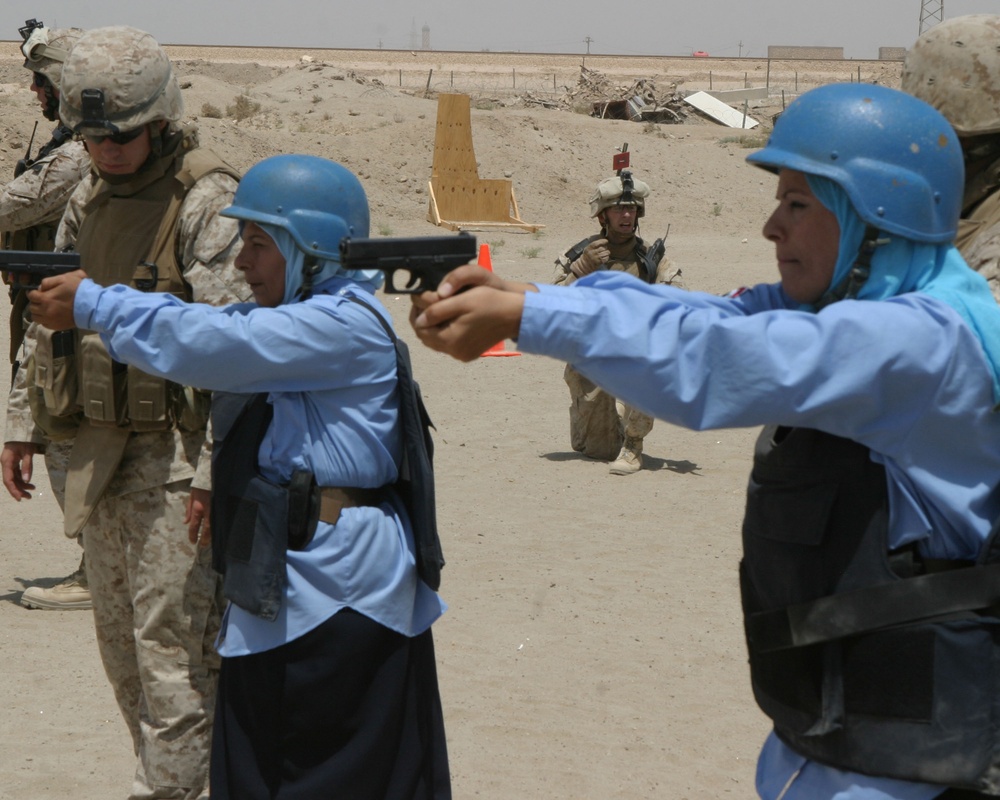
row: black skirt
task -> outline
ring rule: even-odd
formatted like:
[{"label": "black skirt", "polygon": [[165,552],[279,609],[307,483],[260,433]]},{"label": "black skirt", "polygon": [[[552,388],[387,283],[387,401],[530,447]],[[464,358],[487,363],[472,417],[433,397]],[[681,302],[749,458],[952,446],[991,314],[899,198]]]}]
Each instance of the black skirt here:
[{"label": "black skirt", "polygon": [[223,659],[218,690],[211,759],[211,797],[215,800],[450,800],[451,792],[444,728],[431,631],[410,639],[350,610],[343,610],[303,637],[267,652]]}]

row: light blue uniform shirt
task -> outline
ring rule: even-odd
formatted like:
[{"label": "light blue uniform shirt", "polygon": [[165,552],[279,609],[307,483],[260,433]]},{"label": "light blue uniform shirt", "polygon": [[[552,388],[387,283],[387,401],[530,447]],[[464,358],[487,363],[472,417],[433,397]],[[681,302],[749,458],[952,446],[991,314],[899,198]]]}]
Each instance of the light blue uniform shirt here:
[{"label": "light blue uniform shirt", "polygon": [[[352,292],[388,316],[375,297],[357,283],[334,277],[321,283],[310,300],[268,309],[245,303],[223,307],[184,303],[163,293],[142,293],[120,286],[102,288],[88,280],[81,284],[73,308],[78,327],[99,331],[114,358],[183,384],[205,389],[247,393],[267,392],[275,414],[259,450],[259,469],[265,478],[285,485],[296,468],[314,472],[318,485],[373,488],[395,483],[401,447],[394,346],[373,313],[343,296]],[[321,522],[308,548],[287,554],[288,587],[278,617],[269,623],[230,603],[218,648],[223,656],[235,656],[268,650],[304,635],[342,609],[348,607],[408,637],[424,632],[444,611],[445,605],[416,575],[412,529],[397,498],[373,507],[346,508],[335,526]]]},{"label": "light blue uniform shirt", "polygon": [[[840,301],[817,313],[788,310],[778,285],[760,285],[732,298],[648,285],[617,273],[599,271],[569,287],[539,286],[540,293],[527,292],[518,341],[518,349],[563,360],[618,398],[669,422],[696,430],[776,424],[813,428],[862,443],[886,469],[890,507],[889,540],[893,548],[916,540],[927,557],[953,559],[975,559],[1000,510],[1000,414],[993,412],[992,378],[980,342],[953,308],[918,292],[882,301]],[[802,758],[771,734],[758,761],[757,789],[764,800],[927,800],[943,792],[942,787],[876,778],[839,771]]]}]

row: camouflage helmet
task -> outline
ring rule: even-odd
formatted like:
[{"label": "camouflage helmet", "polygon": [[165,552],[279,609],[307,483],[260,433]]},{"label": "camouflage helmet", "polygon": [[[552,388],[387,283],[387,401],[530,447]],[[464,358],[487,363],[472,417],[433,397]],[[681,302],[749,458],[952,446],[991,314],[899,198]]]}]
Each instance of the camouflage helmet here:
[{"label": "camouflage helmet", "polygon": [[84,31],[78,28],[64,28],[49,29],[31,20],[26,28],[22,29],[26,34],[20,50],[25,57],[23,66],[30,71],[42,73],[56,89],[60,88],[63,65],[76,41],[81,37]]},{"label": "camouflage helmet", "polygon": [[954,127],[959,136],[966,137],[1000,132],[1000,15],[978,14],[958,17],[943,21],[921,35],[906,56],[902,76],[902,89],[938,109]]},{"label": "camouflage helmet", "polygon": [[591,217],[596,217],[607,208],[618,205],[637,205],[637,218],[641,218],[644,214],[644,200],[649,195],[650,189],[645,182],[633,178],[628,170],[622,170],[620,174],[606,179],[599,183],[590,201]]},{"label": "camouflage helmet", "polygon": [[113,26],[86,31],[75,45],[66,63],[60,101],[60,116],[66,125],[78,133],[90,131],[100,134],[113,134],[136,129],[146,124],[161,120],[176,122],[183,116],[183,105],[181,92],[170,61],[163,49],[149,33],[127,26]]}]

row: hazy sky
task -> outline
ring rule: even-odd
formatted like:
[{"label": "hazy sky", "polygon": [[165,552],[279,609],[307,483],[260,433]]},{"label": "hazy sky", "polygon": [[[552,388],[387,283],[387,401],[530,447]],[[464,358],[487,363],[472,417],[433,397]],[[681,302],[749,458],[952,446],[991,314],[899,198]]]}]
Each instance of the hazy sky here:
[{"label": "hazy sky", "polygon": [[[721,56],[765,56],[768,45],[842,46],[847,58],[877,58],[879,46],[908,47],[918,35],[922,0],[715,0],[568,0],[362,0],[350,3],[337,0],[37,0],[27,3],[3,0],[1,39],[14,39],[25,18],[38,18],[48,25],[92,27],[125,23],[148,31],[163,43],[263,45],[306,47],[408,49],[421,43],[423,26],[429,27],[431,50],[478,50],[576,53],[651,55],[688,55],[697,49]],[[1000,13],[1000,0],[944,0],[945,18],[974,13]]]}]

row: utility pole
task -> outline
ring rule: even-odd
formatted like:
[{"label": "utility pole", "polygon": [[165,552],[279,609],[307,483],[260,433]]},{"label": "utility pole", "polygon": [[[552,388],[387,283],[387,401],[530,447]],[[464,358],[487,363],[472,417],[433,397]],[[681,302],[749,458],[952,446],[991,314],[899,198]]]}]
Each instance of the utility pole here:
[{"label": "utility pole", "polygon": [[587,47],[586,55],[590,55],[590,45],[593,40],[590,36],[586,36],[584,41]]},{"label": "utility pole", "polygon": [[738,57],[742,58],[742,42],[740,39],[739,46],[739,53]]},{"label": "utility pole", "polygon": [[921,0],[921,5],[918,36],[924,33],[925,31],[944,20],[944,0]]}]

